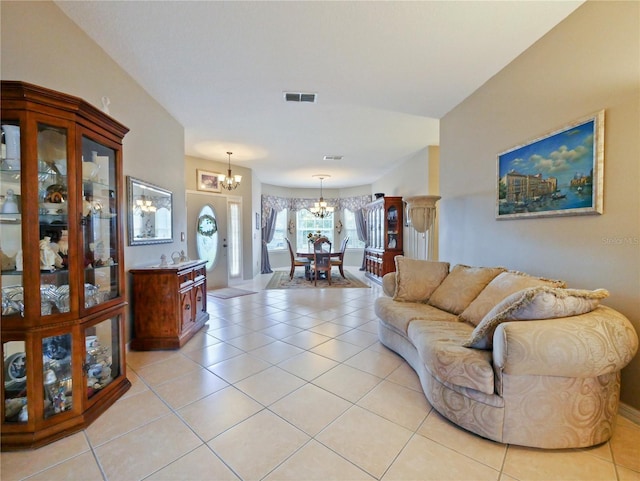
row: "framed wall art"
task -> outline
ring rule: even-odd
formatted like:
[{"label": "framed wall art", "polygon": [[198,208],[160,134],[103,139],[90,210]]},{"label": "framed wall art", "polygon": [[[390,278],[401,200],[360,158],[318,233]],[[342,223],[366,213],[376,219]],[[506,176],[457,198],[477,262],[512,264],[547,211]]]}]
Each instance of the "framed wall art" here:
[{"label": "framed wall art", "polygon": [[603,213],[604,126],[604,109],[590,116],[580,119],[535,139],[498,154],[497,159],[497,186],[496,219],[504,219],[599,214]]},{"label": "framed wall art", "polygon": [[221,174],[198,169],[197,170],[197,190],[203,191],[221,193],[221,186],[219,177]]}]

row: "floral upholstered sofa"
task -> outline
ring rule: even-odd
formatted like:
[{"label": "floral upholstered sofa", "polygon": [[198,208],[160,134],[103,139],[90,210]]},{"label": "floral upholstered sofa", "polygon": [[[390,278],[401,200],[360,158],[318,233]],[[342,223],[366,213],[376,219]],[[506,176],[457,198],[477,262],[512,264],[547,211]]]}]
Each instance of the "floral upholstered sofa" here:
[{"label": "floral upholstered sofa", "polygon": [[638,337],[628,318],[599,302],[609,295],[603,288],[592,291],[565,288],[564,282],[535,277],[503,268],[456,266],[450,271],[448,263],[417,260],[397,256],[396,271],[383,277],[384,296],[375,300],[380,341],[406,359],[418,375],[427,400],[439,413],[460,426],[481,436],[499,442],[542,448],[571,448],[591,446],[607,441],[611,437],[619,403],[620,370],[630,362],[638,348]]}]

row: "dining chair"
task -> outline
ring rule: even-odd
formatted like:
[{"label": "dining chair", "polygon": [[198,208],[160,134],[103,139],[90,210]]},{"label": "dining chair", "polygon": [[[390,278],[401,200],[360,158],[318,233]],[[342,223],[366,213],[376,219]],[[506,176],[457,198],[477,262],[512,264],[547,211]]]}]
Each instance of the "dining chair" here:
[{"label": "dining chair", "polygon": [[331,284],[331,270],[332,266],[331,257],[331,243],[327,237],[319,237],[314,243],[314,257],[310,268],[311,270],[311,275],[314,281],[314,286],[317,286],[317,280],[320,273],[324,272],[330,286]]},{"label": "dining chair", "polygon": [[311,265],[311,274],[313,278],[314,282],[314,286],[317,286],[317,280],[320,274],[320,273],[324,272],[329,285],[331,285],[331,273],[332,265],[330,252],[325,252],[315,251],[313,261]]},{"label": "dining chair", "polygon": [[290,255],[291,263],[290,275],[290,279],[293,279],[295,267],[301,266],[305,266],[305,275],[309,270],[311,259],[302,257],[295,257],[290,241],[287,237],[285,237],[286,243],[287,243]]},{"label": "dining chair", "polygon": [[348,242],[350,238],[348,235],[343,240],[341,244],[340,250],[337,256],[333,256],[331,261],[333,266],[338,266],[340,273],[343,278],[346,278],[343,268],[344,260],[344,256]]}]

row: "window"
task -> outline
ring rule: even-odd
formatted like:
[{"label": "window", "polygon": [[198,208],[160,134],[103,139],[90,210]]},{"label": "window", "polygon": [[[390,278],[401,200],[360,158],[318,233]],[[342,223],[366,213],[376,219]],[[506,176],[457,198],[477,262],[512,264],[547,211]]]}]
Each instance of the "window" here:
[{"label": "window", "polygon": [[228,265],[229,273],[228,272],[229,278],[240,278],[242,273],[241,272],[242,261],[241,256],[242,249],[241,248],[242,241],[241,224],[241,203],[230,201],[228,205],[228,217],[229,223],[228,227],[229,237]]},{"label": "window", "polygon": [[344,235],[350,237],[349,244],[348,242],[347,248],[364,248],[366,243],[358,239],[355,217],[355,213],[345,208],[343,218],[344,216]]},{"label": "window", "polygon": [[334,226],[334,220],[333,215],[323,218],[318,218],[305,208],[301,210],[297,211],[297,218],[296,227],[297,233],[296,237],[297,249],[300,250],[306,249],[308,240],[307,237],[310,232],[314,234],[318,231],[329,239],[333,244],[334,240],[333,232]]},{"label": "window", "polygon": [[284,209],[277,213],[274,234],[271,242],[267,246],[267,250],[283,250],[287,249],[285,238],[287,234],[287,224],[288,210]]}]

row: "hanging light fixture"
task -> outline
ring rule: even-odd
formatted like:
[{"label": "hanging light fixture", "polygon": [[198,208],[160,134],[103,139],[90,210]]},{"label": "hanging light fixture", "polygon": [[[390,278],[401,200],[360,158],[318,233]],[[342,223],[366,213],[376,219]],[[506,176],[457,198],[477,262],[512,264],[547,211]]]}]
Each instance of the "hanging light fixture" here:
[{"label": "hanging light fixture", "polygon": [[313,207],[308,210],[317,217],[322,218],[326,217],[330,215],[334,212],[334,207],[330,207],[323,199],[323,186],[322,181],[323,183],[324,178],[330,177],[330,175],[324,174],[317,174],[312,177],[318,177],[320,180],[320,195],[319,202],[315,202]]},{"label": "hanging light fixture", "polygon": [[228,171],[226,176],[223,174],[219,176],[219,180],[222,188],[230,191],[236,189],[240,184],[242,179],[242,175],[232,175],[230,159],[232,152],[227,152],[228,156]]}]

